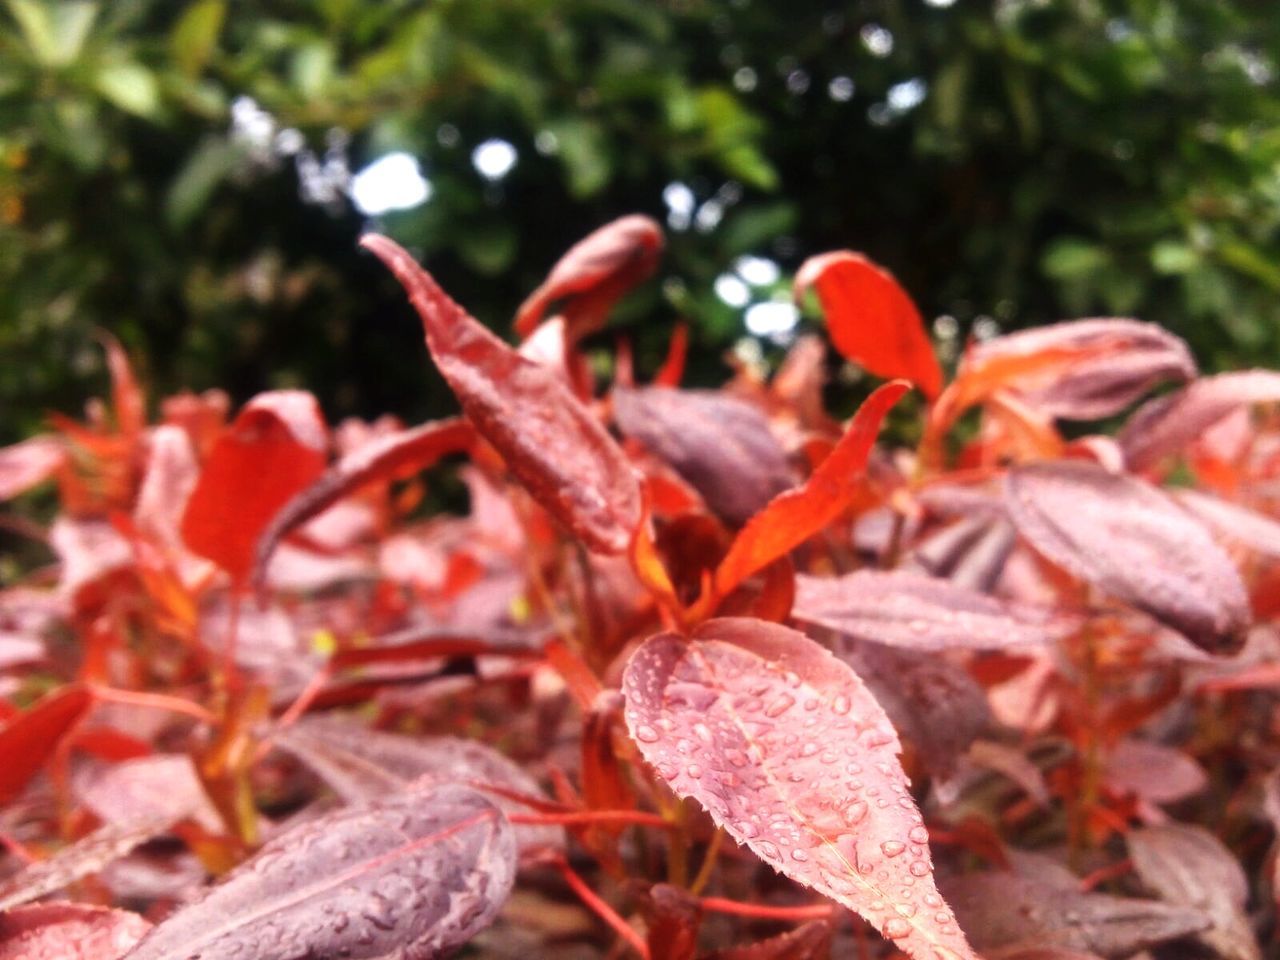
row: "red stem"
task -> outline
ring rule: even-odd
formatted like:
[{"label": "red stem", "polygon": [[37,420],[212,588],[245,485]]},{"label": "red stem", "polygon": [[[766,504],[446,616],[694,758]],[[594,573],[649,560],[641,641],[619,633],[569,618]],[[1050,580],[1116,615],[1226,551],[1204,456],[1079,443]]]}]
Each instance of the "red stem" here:
[{"label": "red stem", "polygon": [[704,910],[740,916],[767,919],[804,921],[815,919],[828,919],[832,917],[835,907],[829,904],[794,907],[785,907],[746,903],[715,897],[703,897],[699,902]]},{"label": "red stem", "polygon": [[560,813],[520,814],[507,816],[512,824],[547,825],[557,824],[566,825],[594,824],[608,822],[619,822],[670,829],[673,825],[657,814],[628,810],[590,810]]},{"label": "red stem", "polygon": [[651,960],[648,946],[644,938],[591,889],[563,858],[557,858],[554,863],[572,890],[585,904],[603,920],[645,960]]},{"label": "red stem", "polygon": [[1115,863],[1098,869],[1081,878],[1079,888],[1082,892],[1090,892],[1106,881],[1126,875],[1133,870],[1132,859],[1126,858]]},{"label": "red stem", "polygon": [[213,714],[202,706],[187,700],[169,695],[116,689],[92,684],[90,688],[95,699],[99,701],[112,702],[167,710],[192,717],[202,722],[212,724],[217,720]]}]

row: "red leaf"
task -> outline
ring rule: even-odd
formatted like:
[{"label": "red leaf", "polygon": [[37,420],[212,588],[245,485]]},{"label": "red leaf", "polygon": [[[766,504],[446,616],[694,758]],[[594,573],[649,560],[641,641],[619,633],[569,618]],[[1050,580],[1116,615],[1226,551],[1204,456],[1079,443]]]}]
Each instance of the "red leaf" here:
[{"label": "red leaf", "polygon": [[43,435],[0,449],[0,501],[15,497],[53,477],[67,457],[62,441],[55,437]]},{"label": "red leaf", "polygon": [[651,637],[630,658],[623,681],[628,728],[644,756],[678,795],[696,798],[723,829],[779,871],[859,913],[918,960],[975,957],[934,886],[927,833],[898,760],[899,740],[885,713],[853,671],[808,638],[783,626],[747,619],[717,619],[696,628],[690,640],[671,633]]},{"label": "red leaf", "polygon": [[679,386],[685,369],[689,338],[687,325],[679,322],[674,329],[668,350],[668,354],[653,379],[653,385],[675,388]]},{"label": "red leaf", "polygon": [[1223,960],[1261,960],[1262,954],[1245,909],[1249,894],[1249,883],[1241,864],[1221,841],[1202,827],[1172,823],[1165,825],[1141,828],[1127,834],[1126,843],[1136,871],[1146,887],[1158,894],[1168,904],[1206,910],[1213,922],[1212,928],[1200,934],[1199,939]]},{"label": "red leaf", "polygon": [[189,549],[223,566],[237,583],[244,584],[252,567],[258,538],[271,519],[292,497],[316,479],[324,469],[327,449],[327,428],[314,397],[301,391],[276,391],[258,395],[245,406],[215,444],[187,504],[182,523],[182,535]]},{"label": "red leaf", "polygon": [[150,924],[138,914],[95,906],[67,903],[48,903],[17,908],[0,915],[0,960],[116,960],[125,956],[150,928]]},{"label": "red leaf", "polygon": [[378,437],[343,457],[284,505],[262,532],[256,546],[252,579],[259,585],[265,576],[268,562],[281,540],[299,526],[342,499],[357,492],[366,485],[379,480],[402,479],[430,466],[443,456],[470,447],[474,434],[470,424],[457,417],[420,425],[412,429]]},{"label": "red leaf", "polygon": [[594,232],[575,245],[554,265],[545,281],[526,299],[517,312],[515,329],[523,337],[532,333],[553,301],[565,300],[560,312],[565,316],[570,337],[576,339],[603,326],[610,309],[626,292],[651,275],[656,268],[664,243],[661,228],[650,217],[630,215],[615,220]]},{"label": "red leaf", "polygon": [[510,826],[494,806],[474,791],[446,786],[397,794],[380,801],[348,807],[304,823],[274,839],[198,901],[182,909],[157,926],[130,955],[130,960],[184,960],[192,956],[218,960],[246,957],[349,957],[355,960],[391,957],[431,957],[447,955],[491,922],[510,892],[515,872],[515,849]]},{"label": "red leaf", "polygon": [[1246,626],[1250,618],[1248,598],[1234,565],[1205,529],[1158,489],[1133,477],[1112,474],[1096,464],[1080,461],[1061,461],[1017,467],[1006,476],[1006,506],[1019,533],[1043,556],[1075,577],[1176,627],[1204,647],[1217,648]]},{"label": "red leaf", "polygon": [[872,394],[857,412],[840,442],[803,485],[780,494],[750,520],[737,536],[714,574],[715,596],[724,597],[747,578],[790,551],[840,517],[856,497],[875,438],[888,411],[909,388],[904,382],[884,384]]},{"label": "red leaf", "polygon": [[712,391],[681,391],[661,386],[635,390],[615,389],[613,393],[614,416],[623,435],[640,440],[650,451],[673,467],[700,494],[715,513],[732,524],[741,525],[777,495],[791,487],[793,480],[786,453],[773,435],[763,413],[747,401]]},{"label": "red leaf", "polygon": [[16,798],[28,783],[50,758],[68,732],[85,717],[95,700],[89,688],[79,685],[69,685],[51,693],[30,708],[0,727],[0,756],[5,759],[0,765],[0,807]]},{"label": "red leaf", "polygon": [[1280,402],[1280,373],[1266,370],[1247,370],[1198,379],[1175,393],[1151,401],[1139,408],[1127,421],[1118,438],[1130,470],[1146,470],[1168,455],[1178,452],[1222,418],[1245,405]]},{"label": "red leaf", "polygon": [[[1051,417],[1075,420],[1096,420],[1118,413],[1164,380],[1187,381],[1196,375],[1196,365],[1185,342],[1160,326],[1127,319],[1104,318],[1065,322],[1006,335],[976,344],[965,357],[963,377],[974,371],[1003,367],[1011,373],[999,385],[1017,392],[1026,404]],[[1030,365],[1014,373],[1017,359],[1059,355],[1062,361],[1045,366]]]},{"label": "red leaf", "polygon": [[1011,605],[941,579],[907,572],[864,570],[833,579],[799,575],[792,617],[798,621],[828,628],[844,636],[896,647],[935,651],[949,648],[994,649],[1045,644],[1054,634],[1049,614],[1033,608]]},{"label": "red leaf", "polygon": [[146,426],[145,398],[134,374],[127,355],[117,339],[102,331],[99,335],[104,346],[112,382],[112,403],[119,432],[127,436],[138,436]]},{"label": "red leaf", "polygon": [[518,355],[456,305],[401,247],[385,237],[369,234],[360,241],[389,267],[408,292],[423,321],[428,348],[477,431],[503,456],[512,472],[544,508],[592,549],[612,555],[624,551],[640,518],[640,487],[628,460],[607,432],[555,373]]},{"label": "red leaf", "polygon": [[815,287],[826,317],[833,344],[844,357],[864,367],[873,374],[888,378],[900,377],[913,381],[930,400],[938,397],[942,384],[942,373],[918,309],[910,297],[889,272],[858,253],[838,251],[812,257],[804,263],[795,278],[795,295],[799,300],[808,287]]}]

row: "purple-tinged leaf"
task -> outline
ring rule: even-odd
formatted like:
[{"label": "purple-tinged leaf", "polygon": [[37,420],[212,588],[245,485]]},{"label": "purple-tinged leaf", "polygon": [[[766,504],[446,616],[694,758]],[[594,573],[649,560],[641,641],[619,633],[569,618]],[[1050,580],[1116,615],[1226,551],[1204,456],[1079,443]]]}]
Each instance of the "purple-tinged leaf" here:
[{"label": "purple-tinged leaf", "polygon": [[515,845],[510,827],[498,809],[476,792],[452,785],[405,792],[315,818],[277,837],[205,895],[156,927],[128,956],[128,960],[241,960],[246,957],[426,960],[448,954],[491,922],[510,892],[515,872]]},{"label": "purple-tinged leaf", "polygon": [[173,821],[144,821],[139,819],[130,824],[108,824],[62,848],[46,859],[33,862],[0,883],[0,912],[60,890],[85,877],[100,871],[108,865],[164,832]]},{"label": "purple-tinged leaf", "polygon": [[1003,384],[1018,393],[1023,402],[1051,417],[1072,420],[1095,420],[1114,415],[1133,403],[1159,383],[1169,381],[1184,382],[1194,377],[1198,369],[1185,342],[1158,325],[1126,319],[1102,318],[1066,322],[1000,336],[974,346],[964,361],[966,366],[980,367],[1018,358],[1060,352],[1070,360],[1046,367],[1028,366],[1028,372]]},{"label": "purple-tinged leaf", "polygon": [[832,933],[832,925],[825,921],[810,921],[790,931],[750,944],[720,949],[702,956],[700,960],[817,960],[828,957]]},{"label": "purple-tinged leaf", "polygon": [[1213,531],[1230,540],[1270,557],[1280,557],[1280,523],[1262,513],[1198,490],[1180,489],[1171,493],[1179,504]]},{"label": "purple-tinged leaf", "polygon": [[1141,407],[1128,419],[1118,438],[1130,470],[1146,470],[1164,457],[1178,452],[1224,417],[1245,405],[1280,402],[1280,373],[1267,370],[1246,370],[1197,379],[1175,393],[1152,400]]},{"label": "purple-tinged leaf", "polygon": [[984,689],[958,665],[935,653],[898,649],[876,643],[855,641],[842,644],[837,654],[863,681],[886,713],[901,737],[914,745],[926,769],[935,776],[944,777],[952,773],[958,759],[991,724],[992,720]]},{"label": "purple-tinged leaf", "polygon": [[66,459],[65,446],[57,437],[41,435],[0,449],[0,501],[11,499],[51,478]]},{"label": "purple-tinged leaf", "polygon": [[475,431],[462,419],[454,418],[425,424],[411,429],[377,437],[348,454],[332,465],[311,484],[283,506],[263,531],[256,544],[252,580],[261,587],[269,559],[282,539],[299,526],[339,501],[375,481],[402,478],[429,467],[442,456],[469,447]]},{"label": "purple-tinged leaf", "polygon": [[925,537],[905,560],[903,566],[908,570],[918,569],[937,577],[945,578],[959,587],[985,592],[991,590],[998,583],[1016,543],[1016,532],[1002,514],[980,513],[963,518]]},{"label": "purple-tinged leaf", "polygon": [[1126,738],[1119,741],[1107,756],[1103,772],[1103,780],[1108,789],[1120,794],[1131,794],[1148,803],[1174,803],[1201,792],[1208,786],[1208,777],[1201,765],[1183,751],[1159,744],[1134,738]]},{"label": "purple-tinged leaf", "polygon": [[1215,649],[1232,645],[1232,635],[1243,631],[1250,618],[1248,598],[1235,566],[1200,523],[1188,515],[1160,490],[1134,477],[1112,474],[1096,464],[1079,461],[1061,461],[1017,467],[1006,475],[1006,505],[1018,532],[1040,554],[1075,577],[1179,629],[1204,648]]},{"label": "purple-tinged leaf", "polygon": [[678,795],[696,798],[727,833],[785,875],[820,892],[864,916],[900,948],[919,960],[971,960],[975,957],[934,886],[927,833],[898,759],[901,744],[886,714],[851,668],[809,639],[788,628],[758,620],[728,618],[704,622],[688,639],[671,633],[651,637],[631,656],[623,680],[627,726],[643,755]]},{"label": "purple-tinged leaf", "polygon": [[614,389],[613,398],[614,416],[623,434],[641,441],[648,449],[671,466],[700,493],[710,508],[728,522],[738,527],[795,482],[785,452],[775,438],[763,413],[749,402],[717,392],[652,387],[639,389]]},{"label": "purple-tinged leaf", "polygon": [[0,960],[120,960],[152,927],[143,917],[131,912],[81,904],[65,903],[48,903],[21,907],[0,914]]},{"label": "purple-tinged leaf", "polygon": [[[485,792],[481,784],[508,789],[527,796],[541,798],[544,794],[535,779],[500,752],[477,742],[448,737],[416,738],[370,729],[358,723],[334,717],[313,716],[305,718],[276,737],[277,744],[300,759],[348,803],[375,799],[415,782],[458,783]],[[564,830],[553,826],[522,825],[514,829],[522,851],[564,847]],[[513,814],[530,813],[528,807],[499,795],[489,797],[503,811]]]},{"label": "purple-tinged leaf", "polygon": [[1261,960],[1262,954],[1245,910],[1249,892],[1247,878],[1240,864],[1219,839],[1202,827],[1171,823],[1165,825],[1139,828],[1126,835],[1126,843],[1136,871],[1145,886],[1168,903],[1203,910],[1213,920],[1213,926],[1199,935],[1199,939],[1224,960]]},{"label": "purple-tinged leaf", "polygon": [[501,454],[514,476],[547,511],[591,549],[608,554],[624,553],[641,518],[640,484],[626,456],[592,413],[575,397],[567,384],[552,370],[520,356],[470,316],[398,245],[383,236],[366,235],[360,243],[378,256],[404,286],[423,323],[428,349],[476,430]]},{"label": "purple-tinged leaf", "polygon": [[168,824],[190,817],[196,819],[207,829],[217,831],[220,820],[205,791],[192,759],[184,754],[159,754],[123,761],[76,778],[74,784],[76,795],[97,817],[107,823],[123,825],[145,822]]},{"label": "purple-tinged leaf", "polygon": [[1203,911],[1154,901],[1078,892],[1013,872],[989,872],[944,879],[940,884],[963,927],[969,932],[977,948],[989,957],[999,951],[1049,947],[1093,953],[1112,960],[1128,957],[1142,949],[1204,931],[1211,922]]},{"label": "purple-tinged leaf", "polygon": [[1004,650],[1013,647],[1043,645],[1056,634],[1050,612],[1006,603],[937,578],[908,572],[863,570],[833,578],[798,575],[792,617],[798,622],[828,628],[843,637],[919,651],[934,651],[952,648]]}]

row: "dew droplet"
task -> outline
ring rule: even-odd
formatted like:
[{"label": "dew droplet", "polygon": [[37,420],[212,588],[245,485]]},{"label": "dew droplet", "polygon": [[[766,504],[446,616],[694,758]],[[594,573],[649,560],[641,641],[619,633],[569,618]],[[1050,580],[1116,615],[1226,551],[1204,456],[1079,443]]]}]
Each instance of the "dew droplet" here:
[{"label": "dew droplet", "polygon": [[783,693],[774,700],[766,707],[764,712],[766,717],[773,718],[778,718],[795,704],[795,698],[789,694]]},{"label": "dew droplet", "polygon": [[836,696],[832,704],[832,708],[835,713],[839,715],[847,715],[851,709],[851,699],[847,696],[842,694]]},{"label": "dew droplet", "polygon": [[900,855],[905,851],[906,847],[904,843],[897,841],[892,840],[881,843],[881,849],[885,856],[892,858]]},{"label": "dew droplet", "polygon": [[817,745],[811,742],[806,742],[802,747],[800,752],[803,757],[810,757],[816,754],[819,749]]},{"label": "dew droplet", "polygon": [[776,845],[766,839],[757,843],[757,849],[759,854],[769,859],[777,859],[781,856]]},{"label": "dew droplet", "polygon": [[733,826],[735,832],[744,839],[750,839],[755,837],[758,833],[757,827],[749,821],[737,821]]},{"label": "dew droplet", "polygon": [[851,826],[856,824],[864,819],[869,811],[868,805],[865,801],[857,800],[848,805],[843,812],[843,818],[846,824]]},{"label": "dew droplet", "polygon": [[696,763],[691,763],[687,765],[685,773],[693,779],[700,779],[704,772],[702,767]]},{"label": "dew droplet", "polygon": [[636,728],[635,733],[636,738],[641,741],[647,743],[654,743],[660,740],[660,735],[656,729],[648,725],[641,725]]},{"label": "dew droplet", "polygon": [[927,864],[922,861],[917,860],[911,862],[908,869],[913,876],[920,877],[928,876],[929,868]]},{"label": "dew droplet", "polygon": [[797,848],[792,850],[791,856],[793,860],[800,862],[804,862],[809,859],[808,855],[804,850]]},{"label": "dew droplet", "polygon": [[924,894],[923,901],[925,905],[931,908],[936,908],[942,905],[943,901],[941,897],[934,893]]},{"label": "dew droplet", "polygon": [[911,931],[911,926],[908,921],[900,917],[894,917],[887,921],[883,927],[885,936],[891,939],[901,939],[907,937]]},{"label": "dew droplet", "polygon": [[928,842],[929,838],[928,830],[923,825],[916,825],[909,830],[908,835],[908,839],[914,843],[919,844],[924,844]]}]

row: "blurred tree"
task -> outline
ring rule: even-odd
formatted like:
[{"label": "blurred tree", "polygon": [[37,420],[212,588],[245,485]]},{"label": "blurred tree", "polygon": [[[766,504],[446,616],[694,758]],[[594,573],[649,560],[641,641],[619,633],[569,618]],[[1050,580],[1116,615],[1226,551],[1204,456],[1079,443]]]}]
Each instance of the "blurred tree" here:
[{"label": "blurred tree", "polygon": [[[353,245],[368,221],[416,248],[448,289],[483,319],[500,328],[564,247],[610,217],[637,209],[667,220],[672,240],[661,279],[620,312],[637,340],[642,366],[657,362],[672,315],[689,316],[704,364],[749,329],[780,338],[795,318],[784,304],[787,278],[805,255],[836,247],[861,248],[897,272],[950,344],[976,330],[1099,313],[1129,314],[1164,323],[1189,338],[1209,366],[1280,361],[1280,21],[1268,4],[1237,0],[882,0],[784,6],[749,0],[502,0],[292,0],[250,4],[213,0],[0,0],[0,370],[1,440],[32,429],[44,408],[68,406],[100,386],[94,327],[110,328],[144,356],[157,389],[224,385],[237,394],[294,383],[317,391],[331,415],[392,411],[419,418],[448,403],[395,288]],[[353,180],[348,170],[407,153]]]}]

